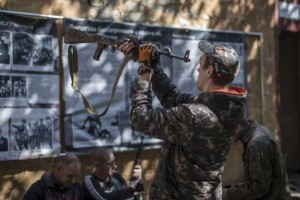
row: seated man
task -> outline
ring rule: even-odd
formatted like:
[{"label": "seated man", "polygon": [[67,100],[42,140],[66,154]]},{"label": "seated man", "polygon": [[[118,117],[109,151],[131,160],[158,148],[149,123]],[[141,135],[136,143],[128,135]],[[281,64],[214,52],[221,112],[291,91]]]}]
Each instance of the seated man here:
[{"label": "seated man", "polygon": [[132,198],[138,195],[138,193],[144,191],[142,180],[142,170],[140,165],[134,166],[132,177],[129,186],[127,185],[125,180],[122,178],[120,174],[115,171],[116,168],[115,159],[112,149],[97,148],[92,151],[91,160],[96,170],[91,174],[84,177],[83,188],[85,200],[103,200],[101,199],[110,200],[122,200]]},{"label": "seated man", "polygon": [[79,159],[76,155],[72,154],[68,154],[66,155],[60,156],[55,159],[54,171],[49,173],[45,173],[41,178],[41,179],[34,183],[28,190],[24,195],[23,200],[55,200],[53,199],[83,200],[83,192],[81,186],[77,181],[78,176],[79,177],[81,169],[81,164]]},{"label": "seated man", "polygon": [[272,136],[268,129],[254,121],[243,121],[238,128],[235,136],[235,140],[240,140],[244,147],[243,157],[244,167],[244,182],[234,185],[224,187],[222,200],[290,200],[291,198],[290,192],[288,184],[284,160],[280,147]]}]

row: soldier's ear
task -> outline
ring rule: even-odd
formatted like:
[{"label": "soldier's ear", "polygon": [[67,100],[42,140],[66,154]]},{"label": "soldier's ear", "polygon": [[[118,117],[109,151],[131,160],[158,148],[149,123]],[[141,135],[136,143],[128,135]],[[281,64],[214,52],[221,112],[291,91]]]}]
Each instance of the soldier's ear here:
[{"label": "soldier's ear", "polygon": [[212,66],[213,65],[209,65],[207,69],[207,76],[210,77],[213,75],[214,70]]}]

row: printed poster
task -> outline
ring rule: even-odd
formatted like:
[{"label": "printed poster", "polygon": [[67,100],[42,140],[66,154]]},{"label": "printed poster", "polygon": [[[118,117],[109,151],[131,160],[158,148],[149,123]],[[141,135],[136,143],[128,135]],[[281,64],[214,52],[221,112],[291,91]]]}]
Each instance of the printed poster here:
[{"label": "printed poster", "polygon": [[[148,26],[135,24],[92,21],[76,19],[77,20],[64,18],[64,34],[67,28],[73,28],[92,35],[103,35],[116,41],[120,41],[131,36],[136,37],[143,43],[149,42],[156,43],[162,52],[166,48],[170,49],[173,55],[183,58],[188,49],[189,53],[190,62],[185,62],[181,59],[177,59],[166,56],[160,56],[160,63],[164,70],[181,91],[196,94],[200,94],[196,89],[197,72],[196,70],[199,62],[200,54],[198,47],[199,40],[208,40],[214,43],[225,43],[233,46],[239,52],[241,63],[241,71],[234,84],[244,86],[246,85],[245,76],[246,71],[245,60],[245,43],[243,34],[183,29],[168,27]],[[69,148],[74,149],[86,148],[98,146],[111,146],[118,150],[125,150],[139,144],[143,138],[143,148],[152,148],[159,147],[162,143],[162,141],[145,135],[133,129],[130,122],[129,116],[131,104],[131,98],[130,93],[132,88],[137,81],[137,75],[138,63],[131,60],[125,68],[121,76],[111,104],[107,113],[100,118],[89,114],[85,109],[80,96],[71,86],[71,79],[68,58],[68,53],[69,43],[64,43],[63,54],[65,88],[64,89],[64,97],[66,104],[66,115],[65,122],[66,144]],[[78,84],[81,91],[98,113],[100,113],[105,109],[110,97],[115,77],[124,58],[123,54],[114,50],[109,46],[103,50],[99,61],[92,59],[97,47],[97,41],[93,42],[86,42],[82,41],[74,44],[78,52]],[[153,108],[161,106],[157,98],[153,95]]]},{"label": "printed poster", "polygon": [[58,43],[56,25],[56,19],[44,19],[5,13],[0,12],[0,150],[0,160],[23,159],[50,156],[56,154],[60,150],[59,104],[59,81],[58,64],[57,60],[58,56]]}]

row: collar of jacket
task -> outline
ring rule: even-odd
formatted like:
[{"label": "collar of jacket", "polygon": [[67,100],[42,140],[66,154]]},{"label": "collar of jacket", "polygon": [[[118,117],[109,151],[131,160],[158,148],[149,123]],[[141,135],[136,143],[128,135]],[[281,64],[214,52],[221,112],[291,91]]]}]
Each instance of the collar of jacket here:
[{"label": "collar of jacket", "polygon": [[63,191],[67,190],[72,186],[66,187],[61,187],[59,183],[55,177],[54,172],[53,170],[52,172],[48,172],[43,175],[43,179],[44,179],[48,187],[52,188],[56,188],[61,190]]},{"label": "collar of jacket", "polygon": [[220,93],[229,94],[233,95],[237,95],[242,96],[247,95],[247,93],[246,89],[245,89],[241,87],[232,86],[228,89],[223,89],[213,90],[209,92]]},{"label": "collar of jacket", "polygon": [[251,137],[251,134],[253,131],[257,126],[257,122],[254,120],[249,120],[249,125],[245,127],[245,128],[241,130],[240,136],[237,138],[244,143],[242,144],[247,144]]}]

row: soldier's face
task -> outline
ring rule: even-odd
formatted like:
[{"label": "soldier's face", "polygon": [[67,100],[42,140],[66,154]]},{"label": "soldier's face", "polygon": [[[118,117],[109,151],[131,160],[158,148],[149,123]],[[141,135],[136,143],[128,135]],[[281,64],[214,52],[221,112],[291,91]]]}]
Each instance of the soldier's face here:
[{"label": "soldier's face", "polygon": [[204,91],[205,89],[204,87],[206,82],[207,82],[208,77],[207,74],[207,67],[205,66],[206,64],[206,59],[208,59],[207,55],[205,54],[203,54],[200,58],[197,70],[199,74],[198,73],[197,87],[200,91]]},{"label": "soldier's face", "polygon": [[101,176],[105,179],[113,175],[114,172],[117,167],[116,163],[115,162],[115,157],[113,153],[109,153],[111,154],[108,154],[104,162],[100,162],[98,164],[97,162],[96,169]]},{"label": "soldier's face", "polygon": [[71,164],[63,166],[63,165],[57,167],[56,170],[56,178],[63,187],[67,187],[77,182],[79,175],[80,177],[80,172],[81,168],[80,164],[75,163],[71,163]]}]

